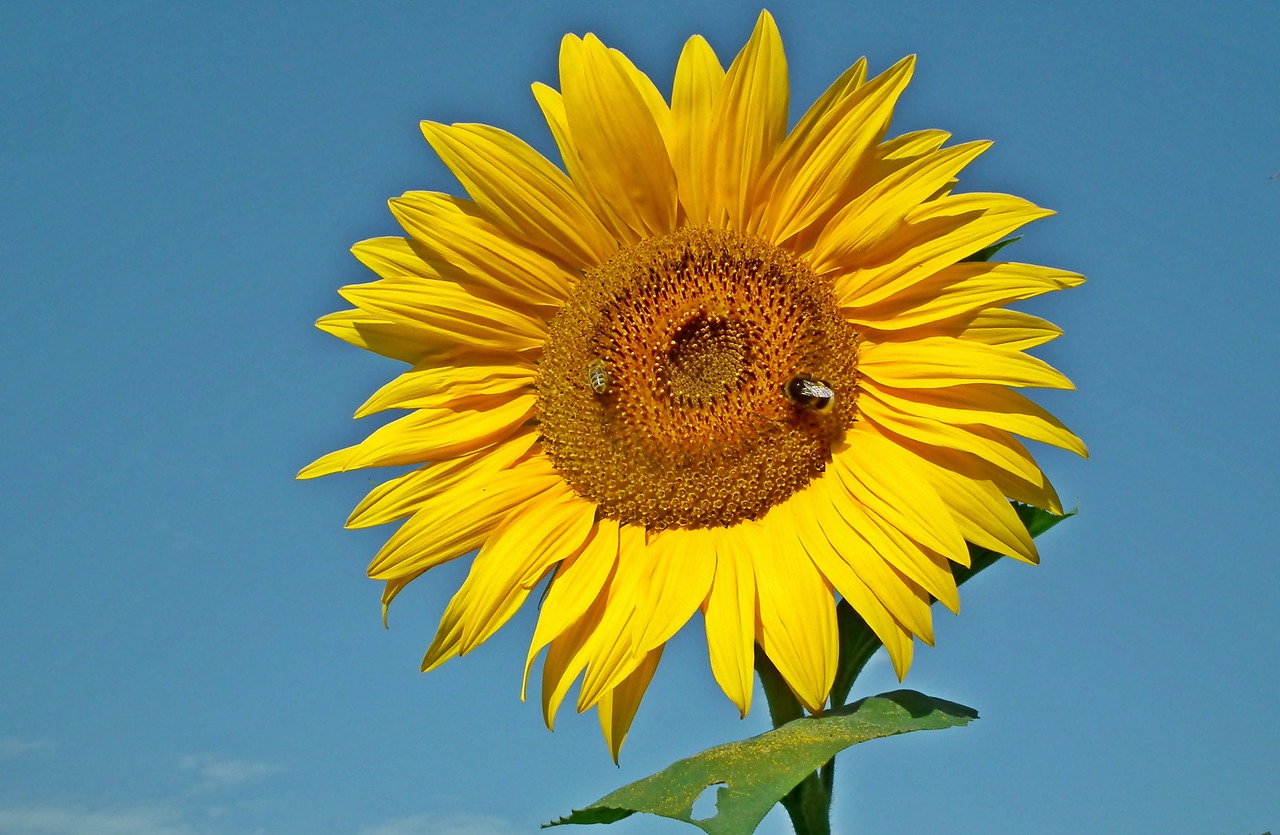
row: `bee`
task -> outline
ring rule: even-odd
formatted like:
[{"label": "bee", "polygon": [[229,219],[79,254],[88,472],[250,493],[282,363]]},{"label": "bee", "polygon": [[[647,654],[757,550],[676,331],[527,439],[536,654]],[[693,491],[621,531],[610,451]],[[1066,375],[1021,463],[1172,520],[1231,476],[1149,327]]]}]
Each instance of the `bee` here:
[{"label": "bee", "polygon": [[835,393],[827,383],[816,379],[807,374],[799,374],[788,381],[784,387],[784,392],[787,398],[798,407],[811,410],[820,413],[826,413],[832,409],[835,399]]},{"label": "bee", "polygon": [[601,395],[608,393],[610,386],[610,378],[607,365],[603,359],[596,358],[590,362],[587,369],[586,379],[589,386],[594,393]]}]

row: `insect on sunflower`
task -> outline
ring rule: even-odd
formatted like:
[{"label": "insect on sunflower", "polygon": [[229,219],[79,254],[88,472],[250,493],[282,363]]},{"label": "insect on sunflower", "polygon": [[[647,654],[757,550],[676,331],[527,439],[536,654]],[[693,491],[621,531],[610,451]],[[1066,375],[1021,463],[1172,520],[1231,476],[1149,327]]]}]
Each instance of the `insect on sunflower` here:
[{"label": "insect on sunflower", "polygon": [[967,542],[1031,563],[1037,551],[1008,499],[1061,513],[1053,487],[1015,435],[1086,454],[1079,439],[1015,388],[1072,388],[1065,376],[1024,351],[1060,334],[1051,324],[1004,305],[1082,282],[1075,273],[1025,264],[964,259],[1049,212],[1015,196],[952,192],[957,173],[991,143],[945,144],[950,135],[933,129],[885,139],[895,102],[913,73],[910,57],[870,80],[860,59],[789,130],[787,65],[774,20],[765,12],[726,72],[705,40],[694,36],[681,51],[669,102],[625,57],[593,36],[563,38],[559,90],[533,85],[563,161],[562,170],[510,133],[486,125],[422,123],[424,135],[469,196],[412,191],[390,203],[407,236],[365,240],[353,251],[380,279],[340,291],[355,308],[321,318],[318,327],[358,346],[412,365],[359,408],[357,417],[389,409],[410,410],[357,445],[328,454],[301,471],[304,478],[374,466],[421,465],[374,488],[348,519],[353,529],[404,520],[368,568],[385,586],[383,605],[430,568],[478,550],[422,663],[426,671],[485,642],[548,577],[524,676],[543,649],[542,698],[547,725],[579,676],[578,710],[595,706],[615,758],[668,640],[701,610],[714,678],[744,716],[751,705],[754,648],[758,643],[806,709],[821,710],[837,665],[836,600],[846,599],[884,644],[899,676],[906,675],[915,637],[932,644],[931,601],[959,608],[951,564],[968,564]]}]

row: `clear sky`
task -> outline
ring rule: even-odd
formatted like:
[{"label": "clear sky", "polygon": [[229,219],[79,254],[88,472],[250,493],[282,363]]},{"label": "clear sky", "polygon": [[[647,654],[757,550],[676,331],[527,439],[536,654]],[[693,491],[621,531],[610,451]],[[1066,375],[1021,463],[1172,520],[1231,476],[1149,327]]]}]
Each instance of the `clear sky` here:
[{"label": "clear sky", "polygon": [[[564,712],[553,735],[517,693],[534,611],[525,611],[480,650],[425,677],[416,668],[464,565],[441,568],[400,596],[386,631],[365,565],[389,531],[342,532],[342,520],[370,485],[367,472],[297,484],[299,466],[368,432],[348,415],[399,367],[315,331],[313,319],[342,306],[335,289],[371,278],[346,250],[359,239],[398,232],[384,201],[409,189],[459,190],[418,133],[418,119],[490,122],[553,150],[528,84],[553,83],[561,35],[594,31],[668,89],[683,40],[701,32],[727,62],[748,37],[760,6],[744,2],[376,3],[5,2],[0,4],[0,393],[0,835],[506,835],[523,832],[696,751],[766,729],[764,703],[744,722],[712,682],[697,621],[672,644],[615,769],[593,716]],[[835,830],[850,833],[1131,833],[1249,835],[1280,830],[1277,505],[1280,328],[1280,3],[932,2],[774,3],[791,65],[793,116],[861,54],[877,73],[908,52],[921,56],[892,132],[934,127],[997,145],[963,173],[961,190],[1014,192],[1060,212],[1027,228],[1015,258],[1080,271],[1090,283],[1024,307],[1067,330],[1039,353],[1076,380],[1079,390],[1039,398],[1090,443],[1092,461],[1038,449],[1065,502],[1081,512],[1041,540],[1043,565],[1000,564],[963,589],[960,617],[939,612],[937,648],[921,648],[905,686],[976,707],[983,718],[967,728],[870,742],[839,759]],[[600,833],[678,833],[692,827],[637,816]],[[857,686],[863,696],[898,686],[882,656]],[[790,831],[777,813],[759,831]]]}]

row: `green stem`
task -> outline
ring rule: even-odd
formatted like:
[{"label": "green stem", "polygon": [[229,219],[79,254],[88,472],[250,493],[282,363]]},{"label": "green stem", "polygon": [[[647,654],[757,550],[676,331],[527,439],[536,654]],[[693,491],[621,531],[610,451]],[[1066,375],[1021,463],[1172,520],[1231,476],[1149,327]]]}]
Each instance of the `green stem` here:
[{"label": "green stem", "polygon": [[[797,835],[830,835],[830,816],[831,798],[830,785],[827,773],[834,765],[834,759],[823,766],[823,773],[815,772],[808,775],[781,799]],[[773,726],[777,728],[804,715],[803,708],[781,675],[759,646],[755,648],[755,665],[763,686]]]}]

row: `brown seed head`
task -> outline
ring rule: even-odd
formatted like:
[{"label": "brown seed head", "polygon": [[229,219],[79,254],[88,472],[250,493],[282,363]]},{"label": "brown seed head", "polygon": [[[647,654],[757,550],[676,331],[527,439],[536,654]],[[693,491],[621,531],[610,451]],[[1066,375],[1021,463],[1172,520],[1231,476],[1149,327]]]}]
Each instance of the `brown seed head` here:
[{"label": "brown seed head", "polygon": [[[544,447],[557,469],[580,495],[599,504],[601,514],[652,528],[725,526],[760,517],[823,472],[833,445],[854,422],[857,387],[857,334],[838,310],[829,282],[815,276],[804,262],[783,250],[735,232],[694,227],[635,244],[586,274],[550,325],[537,382]],[[794,379],[817,380],[834,394],[828,401],[796,400]]]}]

